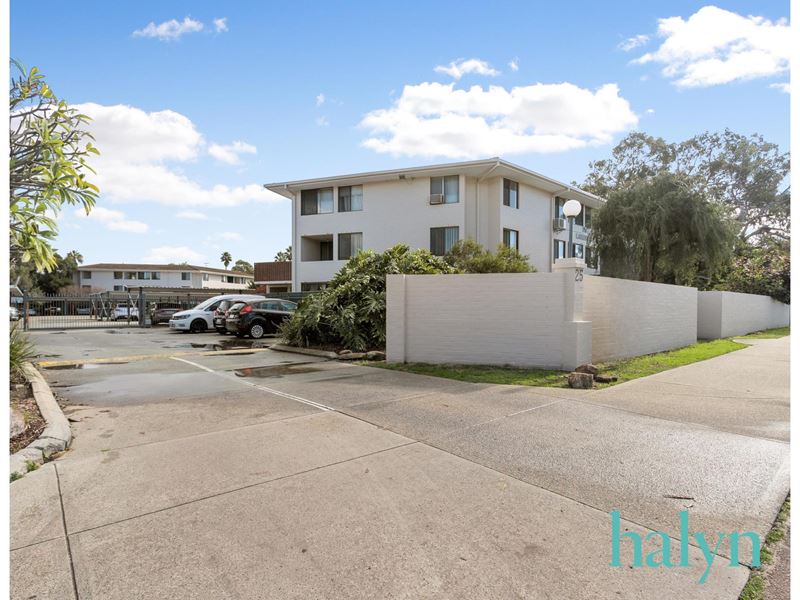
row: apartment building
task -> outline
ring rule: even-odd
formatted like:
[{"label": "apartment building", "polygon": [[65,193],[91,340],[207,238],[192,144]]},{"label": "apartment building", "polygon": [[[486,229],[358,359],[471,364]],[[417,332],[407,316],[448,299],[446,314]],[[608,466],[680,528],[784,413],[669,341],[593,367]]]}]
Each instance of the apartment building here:
[{"label": "apartment building", "polygon": [[77,269],[75,284],[83,290],[102,291],[124,291],[128,288],[136,289],[140,287],[149,288],[193,289],[221,291],[230,290],[248,290],[255,276],[250,274],[220,269],[183,264],[97,263],[99,264],[82,265]]},{"label": "apartment building", "polygon": [[266,184],[266,188],[292,200],[292,244],[294,249],[291,278],[293,291],[315,290],[324,286],[349,258],[363,248],[380,251],[402,242],[414,248],[427,248],[437,255],[444,255],[457,240],[469,238],[492,250],[501,244],[517,247],[541,273],[550,271],[555,259],[568,256],[568,231],[561,207],[570,198],[581,202],[583,209],[576,220],[573,235],[573,255],[588,258],[586,244],[591,227],[591,211],[603,204],[602,198],[498,158],[483,160]]}]

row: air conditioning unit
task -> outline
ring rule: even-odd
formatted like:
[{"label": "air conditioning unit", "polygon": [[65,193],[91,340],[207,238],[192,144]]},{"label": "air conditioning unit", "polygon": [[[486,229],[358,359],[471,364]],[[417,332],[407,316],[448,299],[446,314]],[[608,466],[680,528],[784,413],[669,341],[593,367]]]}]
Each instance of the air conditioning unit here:
[{"label": "air conditioning unit", "polygon": [[444,202],[444,194],[431,194],[429,197],[429,204],[433,205],[438,204],[443,204]]},{"label": "air conditioning unit", "polygon": [[558,232],[563,231],[566,227],[566,218],[553,218],[553,231]]}]

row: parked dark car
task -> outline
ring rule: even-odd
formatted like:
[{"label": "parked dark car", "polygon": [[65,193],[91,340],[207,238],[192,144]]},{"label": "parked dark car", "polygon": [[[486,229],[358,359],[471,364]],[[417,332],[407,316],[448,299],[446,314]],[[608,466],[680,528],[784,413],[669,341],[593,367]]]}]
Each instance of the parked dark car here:
[{"label": "parked dark car", "polygon": [[268,299],[258,301],[236,302],[228,310],[225,320],[226,329],[240,337],[248,335],[252,338],[257,339],[269,334],[275,334],[280,324],[291,317],[297,306],[294,302],[277,299]]},{"label": "parked dark car", "polygon": [[161,323],[168,323],[172,316],[176,313],[182,310],[182,306],[178,303],[153,303],[151,307],[150,314],[151,324],[155,325]]}]

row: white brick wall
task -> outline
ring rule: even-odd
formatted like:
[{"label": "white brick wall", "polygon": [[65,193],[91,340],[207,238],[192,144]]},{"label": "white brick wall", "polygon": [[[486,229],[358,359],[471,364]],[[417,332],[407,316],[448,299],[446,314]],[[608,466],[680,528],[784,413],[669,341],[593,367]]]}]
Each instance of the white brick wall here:
[{"label": "white brick wall", "polygon": [[564,273],[535,273],[531,274],[430,275],[395,275],[387,277],[387,359],[391,362],[398,361],[436,363],[489,364],[559,368],[562,362],[562,339],[565,301],[564,294]]},{"label": "white brick wall", "polygon": [[585,278],[584,318],[592,323],[592,359],[598,362],[611,359],[642,355],[685,346],[696,342],[697,292],[696,288],[593,276]]},{"label": "white brick wall", "polygon": [[767,296],[718,291],[699,292],[698,302],[697,323],[698,337],[705,339],[717,339],[772,328],[786,326],[790,323],[790,307]]}]

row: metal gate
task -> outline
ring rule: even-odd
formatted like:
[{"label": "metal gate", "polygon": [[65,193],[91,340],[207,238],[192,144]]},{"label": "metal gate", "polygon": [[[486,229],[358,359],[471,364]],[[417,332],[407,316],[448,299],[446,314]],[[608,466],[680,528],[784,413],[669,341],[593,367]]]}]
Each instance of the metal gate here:
[{"label": "metal gate", "polygon": [[19,310],[19,315],[25,330],[82,328],[102,327],[100,328],[139,326],[139,296],[129,293],[119,294],[99,293],[86,296],[25,296]]}]

